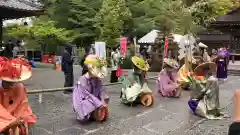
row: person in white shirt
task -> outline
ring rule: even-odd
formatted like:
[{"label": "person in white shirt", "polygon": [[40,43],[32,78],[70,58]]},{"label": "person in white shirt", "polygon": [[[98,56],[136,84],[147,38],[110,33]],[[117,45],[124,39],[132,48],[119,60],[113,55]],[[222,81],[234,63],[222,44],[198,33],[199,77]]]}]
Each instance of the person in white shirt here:
[{"label": "person in white shirt", "polygon": [[116,74],[117,71],[120,65],[120,58],[121,56],[118,48],[116,47],[114,47],[112,52],[111,53],[111,71],[112,69],[111,74],[110,82],[112,83],[117,82],[118,82],[118,78]]}]

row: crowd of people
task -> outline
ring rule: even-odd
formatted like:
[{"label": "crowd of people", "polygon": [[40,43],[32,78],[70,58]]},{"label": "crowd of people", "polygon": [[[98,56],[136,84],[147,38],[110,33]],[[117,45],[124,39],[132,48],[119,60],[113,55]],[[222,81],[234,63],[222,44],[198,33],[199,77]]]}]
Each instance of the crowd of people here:
[{"label": "crowd of people", "polygon": [[[190,97],[188,103],[189,107],[193,114],[202,117],[209,119],[221,119],[228,116],[220,111],[219,98],[219,79],[225,80],[227,77],[227,69],[229,58],[229,54],[225,48],[220,48],[212,58],[205,51],[199,59],[187,60],[184,65],[180,66],[176,60],[169,58],[164,58],[163,68],[158,75],[156,82],[156,90],[161,96],[171,98],[181,98],[182,91],[188,89],[190,93]],[[103,121],[107,119],[109,115],[108,106],[110,98],[105,87],[104,87],[101,79],[107,76],[107,61],[90,52],[90,48],[86,48],[84,57],[81,63],[83,70],[81,75],[74,85],[73,79],[73,61],[71,57],[72,49],[71,45],[67,44],[62,59],[62,70],[65,76],[65,82],[64,86],[68,89],[63,93],[72,93],[73,103],[73,109],[76,114],[76,119],[81,122],[85,122],[90,120]],[[25,86],[20,82],[30,78],[32,74],[31,67],[28,62],[20,58],[10,58],[0,57],[0,77],[1,83],[0,92],[0,115],[0,132],[4,135],[12,135],[17,133],[23,135],[28,135],[28,127],[37,122],[36,121],[36,117],[29,106]],[[133,67],[133,72],[123,72],[120,67],[121,63],[124,58],[121,54],[119,47],[114,47],[111,55],[111,64],[112,64],[110,81],[113,83],[119,81],[121,81],[124,86],[119,93],[122,103],[126,105],[132,106],[140,104],[146,107],[148,107],[154,104],[154,95],[152,91],[148,86],[147,77],[147,73],[150,67],[147,61],[143,58],[134,55],[131,59]],[[229,135],[235,135],[239,134],[239,127],[240,111],[239,107],[240,101],[240,91],[236,91],[235,98],[236,121],[229,127]]]}]

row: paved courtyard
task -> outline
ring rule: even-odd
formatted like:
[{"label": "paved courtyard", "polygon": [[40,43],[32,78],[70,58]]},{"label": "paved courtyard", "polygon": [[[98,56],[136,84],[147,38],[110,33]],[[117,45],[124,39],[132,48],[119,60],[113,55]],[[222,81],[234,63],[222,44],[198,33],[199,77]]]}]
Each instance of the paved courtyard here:
[{"label": "paved courtyard", "polygon": [[[149,87],[154,91],[156,100],[154,106],[147,108],[142,106],[132,107],[125,106],[120,103],[119,94],[122,86],[120,85],[108,86],[107,89],[111,97],[110,108],[110,117],[106,122],[102,123],[95,122],[89,123],[83,125],[78,123],[75,119],[75,115],[71,105],[72,102],[71,95],[66,95],[61,92],[47,93],[42,95],[43,99],[42,103],[38,103],[38,95],[29,95],[29,101],[33,110],[38,117],[38,123],[31,129],[32,135],[226,135],[228,127],[231,121],[231,118],[222,120],[213,120],[207,121],[193,115],[189,110],[187,103],[189,96],[189,92],[184,92],[180,99],[169,99],[159,96],[155,91],[155,80],[149,80]],[[25,82],[28,89],[29,90],[33,89],[63,87],[63,74],[59,71],[55,71],[47,69],[35,69],[33,76],[31,79]],[[235,89],[240,88],[240,77],[234,76],[230,76],[228,80],[223,84],[221,84],[220,96],[221,106],[231,117],[232,114],[232,96]],[[80,74],[81,68],[75,68],[76,79]],[[108,82],[109,76],[103,80],[106,84]],[[157,73],[149,73],[149,76],[153,76]]]}]

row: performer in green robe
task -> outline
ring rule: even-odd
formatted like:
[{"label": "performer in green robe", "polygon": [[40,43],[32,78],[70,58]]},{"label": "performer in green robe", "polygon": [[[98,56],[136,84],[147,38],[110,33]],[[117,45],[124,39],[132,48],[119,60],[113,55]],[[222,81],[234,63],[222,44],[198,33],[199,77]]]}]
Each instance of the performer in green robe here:
[{"label": "performer in green robe", "polygon": [[149,68],[149,67],[148,63],[141,58],[140,58],[136,56],[132,57],[133,68],[134,70],[131,74],[130,72],[127,76],[126,74],[121,76],[121,80],[124,86],[124,88],[122,88],[121,95],[122,102],[125,104],[133,105],[134,104],[139,104],[139,103],[145,106],[151,106],[153,103],[154,98],[153,97],[152,92],[149,88],[147,84],[146,78],[146,74]]}]

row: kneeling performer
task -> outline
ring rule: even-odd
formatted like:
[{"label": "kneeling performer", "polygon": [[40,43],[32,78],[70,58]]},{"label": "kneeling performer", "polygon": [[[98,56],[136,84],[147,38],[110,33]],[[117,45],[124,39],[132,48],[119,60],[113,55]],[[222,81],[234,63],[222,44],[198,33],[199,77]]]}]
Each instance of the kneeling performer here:
[{"label": "kneeling performer", "polygon": [[181,94],[181,88],[179,83],[178,85],[177,79],[178,81],[178,76],[177,71],[179,67],[179,63],[178,65],[177,61],[167,58],[165,58],[164,61],[164,68],[159,74],[157,81],[156,80],[157,86],[157,91],[164,97],[179,97]]},{"label": "kneeling performer", "polygon": [[[196,67],[194,71],[196,76],[189,76],[189,77],[191,84],[191,90],[192,88],[190,100],[188,102],[189,106],[194,113],[196,115],[207,118],[208,119],[219,119],[223,118],[223,114],[220,112],[219,95],[219,84],[217,78],[214,77],[212,73],[216,71],[216,64],[211,62],[207,62],[202,64],[197,67]],[[195,78],[199,78],[199,76],[203,76],[205,79],[197,79]]]},{"label": "kneeling performer", "polygon": [[123,85],[124,83],[125,88],[122,88],[121,97],[123,103],[128,105],[139,104],[139,103],[147,107],[152,105],[154,101],[153,102],[154,98],[152,92],[148,87],[146,79],[146,72],[148,71],[149,67],[148,63],[141,58],[134,56],[133,58],[132,56],[133,67],[134,71],[128,75],[125,75],[121,76],[122,80]]},{"label": "kneeling performer", "polygon": [[108,115],[108,105],[109,97],[106,92],[105,88],[102,86],[102,82],[100,79],[105,77],[107,75],[107,71],[106,64],[105,60],[101,60],[98,56],[94,55],[88,55],[85,60],[84,64],[88,67],[88,72],[81,76],[78,80],[74,87],[73,96],[73,103],[74,111],[75,111],[77,115],[77,119],[81,121],[85,121],[91,119],[93,119],[99,121],[103,121],[107,119]]},{"label": "kneeling performer", "polygon": [[36,117],[33,113],[28,103],[28,101],[26,93],[27,92],[24,86],[21,82],[30,78],[32,74],[32,71],[31,66],[28,62],[24,61],[19,58],[13,59],[8,59],[1,57],[0,58],[0,134],[7,135],[28,135],[28,127],[36,123]]}]

